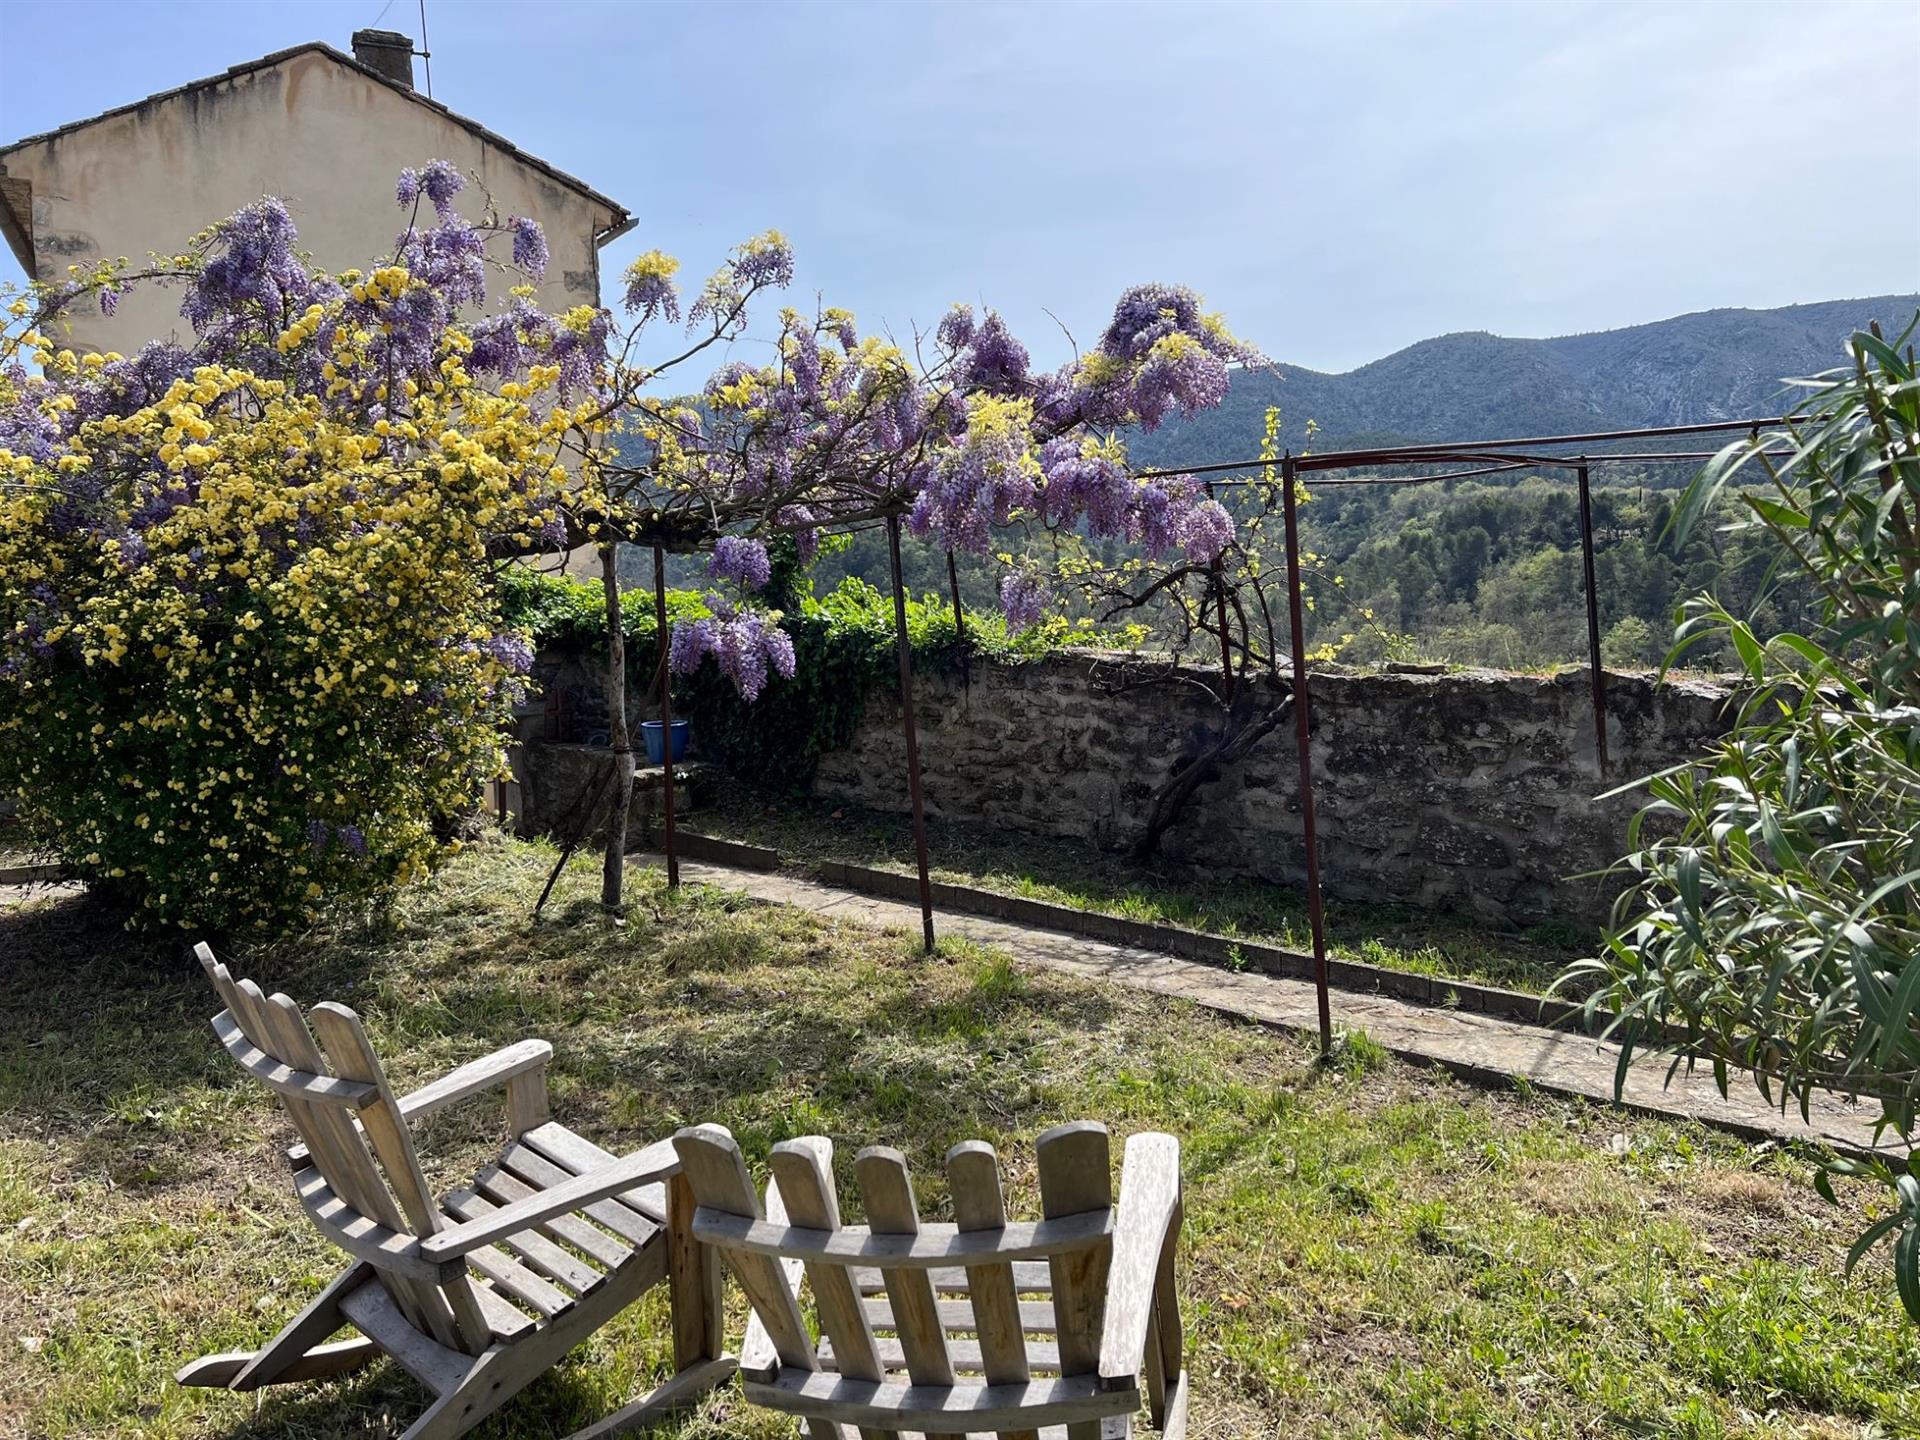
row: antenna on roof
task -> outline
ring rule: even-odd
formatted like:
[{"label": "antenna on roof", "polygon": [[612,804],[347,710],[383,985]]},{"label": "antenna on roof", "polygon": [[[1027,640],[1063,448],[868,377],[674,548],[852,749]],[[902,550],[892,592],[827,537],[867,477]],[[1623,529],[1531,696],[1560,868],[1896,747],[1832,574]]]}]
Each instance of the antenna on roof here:
[{"label": "antenna on roof", "polygon": [[425,91],[428,97],[432,98],[431,65],[430,51],[428,44],[425,0],[419,0],[419,8],[421,32],[421,48],[418,53],[424,62]]}]

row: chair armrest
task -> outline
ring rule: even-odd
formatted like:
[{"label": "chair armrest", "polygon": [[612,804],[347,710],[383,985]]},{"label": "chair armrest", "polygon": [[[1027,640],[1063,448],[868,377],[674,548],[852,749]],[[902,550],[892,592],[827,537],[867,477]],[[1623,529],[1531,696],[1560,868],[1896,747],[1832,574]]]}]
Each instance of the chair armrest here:
[{"label": "chair armrest", "polygon": [[398,1104],[403,1117],[411,1120],[425,1116],[547,1065],[552,1057],[552,1046],[544,1040],[530,1039],[522,1041],[464,1065],[400,1098]]},{"label": "chair armrest", "polygon": [[1171,1135],[1149,1132],[1134,1135],[1127,1140],[1115,1226],[1099,1363],[1102,1389],[1125,1389],[1139,1384],[1164,1255],[1177,1234],[1182,1205],[1178,1141]]},{"label": "chair armrest", "polygon": [[[420,1118],[548,1065],[552,1055],[552,1046],[542,1039],[525,1040],[468,1063],[396,1100],[403,1121]],[[289,1161],[297,1171],[309,1161],[307,1146],[300,1144],[287,1151]]]},{"label": "chair armrest", "polygon": [[661,1142],[464,1223],[422,1238],[419,1253],[433,1263],[458,1258],[477,1248],[534,1227],[544,1221],[608,1197],[676,1175],[681,1165],[671,1140]]}]

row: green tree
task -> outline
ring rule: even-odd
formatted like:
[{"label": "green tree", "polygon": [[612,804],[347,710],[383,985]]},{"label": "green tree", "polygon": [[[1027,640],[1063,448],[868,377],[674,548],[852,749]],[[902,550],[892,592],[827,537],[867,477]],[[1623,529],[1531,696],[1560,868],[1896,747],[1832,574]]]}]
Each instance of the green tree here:
[{"label": "green tree", "polygon": [[1615,622],[1602,637],[1601,648],[1604,665],[1626,668],[1641,667],[1657,660],[1659,652],[1659,640],[1652,625],[1637,615],[1628,615]]}]

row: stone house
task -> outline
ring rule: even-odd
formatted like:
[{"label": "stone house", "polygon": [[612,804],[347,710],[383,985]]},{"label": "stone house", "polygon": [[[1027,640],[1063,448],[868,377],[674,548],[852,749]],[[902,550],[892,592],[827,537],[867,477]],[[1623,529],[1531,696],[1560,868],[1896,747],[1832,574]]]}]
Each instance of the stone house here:
[{"label": "stone house", "polygon": [[[137,269],[150,253],[175,254],[197,231],[268,193],[286,201],[305,248],[326,268],[365,267],[389,254],[406,218],[396,208],[391,184],[402,169],[442,157],[479,181],[460,195],[462,212],[477,218],[488,194],[500,216],[530,215],[546,229],[551,261],[535,302],[551,311],[599,301],[599,249],[636,223],[619,203],[414,89],[412,40],[393,31],[363,30],[353,34],[351,57],[319,42],[303,44],[0,148],[0,229],[27,274],[42,281],[63,281],[70,265],[126,256]],[[111,317],[92,309],[73,315],[61,342],[79,350],[133,352],[148,341],[183,330],[175,291],[141,286],[124,298]]]}]

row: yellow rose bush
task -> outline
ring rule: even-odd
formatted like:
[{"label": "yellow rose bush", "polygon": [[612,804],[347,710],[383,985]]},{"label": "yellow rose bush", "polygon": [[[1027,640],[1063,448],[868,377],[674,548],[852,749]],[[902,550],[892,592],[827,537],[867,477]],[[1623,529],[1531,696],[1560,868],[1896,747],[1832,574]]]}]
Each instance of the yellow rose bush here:
[{"label": "yellow rose bush", "polygon": [[[111,268],[16,302],[0,354],[0,791],[14,794],[30,836],[99,888],[122,891],[142,923],[223,928],[288,923],[334,897],[377,898],[427,871],[500,763],[502,731],[531,658],[524,637],[499,624],[494,555],[559,540],[567,438],[591,423],[606,337],[590,321],[540,316],[520,291],[508,311],[467,321],[483,298],[488,239],[511,235],[516,260],[545,259],[527,243],[527,223],[474,228],[444,205],[459,176],[437,162],[413,182],[436,203],[440,224],[407,234],[392,266],[328,276],[302,263],[284,207],[268,199],[206,233],[190,255],[137,279]],[[72,354],[48,339],[65,307],[85,299],[109,308],[129,283],[178,285],[194,344],[155,343],[133,357]]]}]

